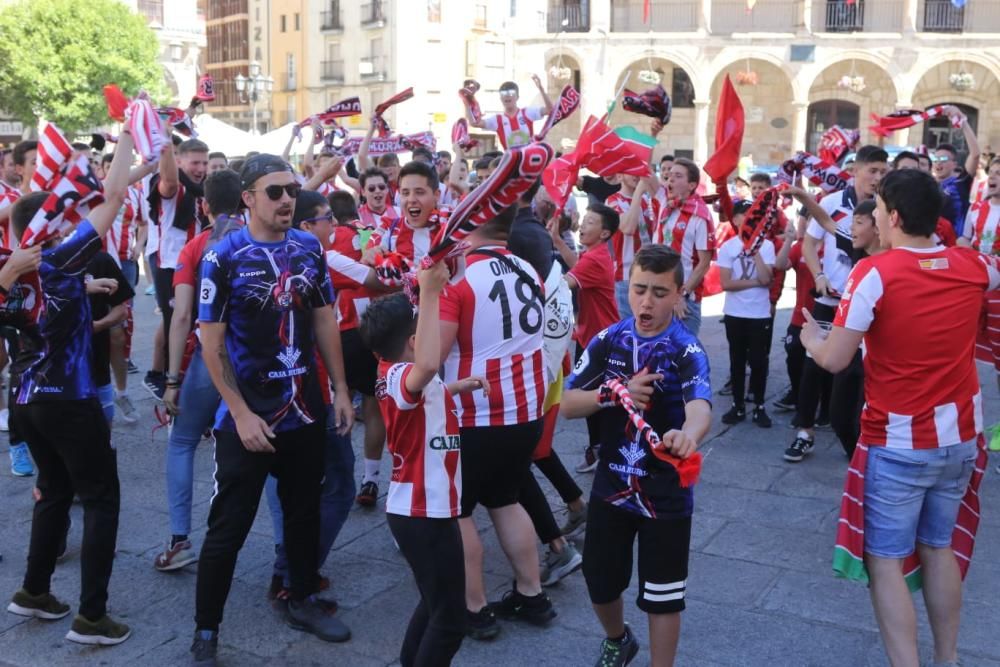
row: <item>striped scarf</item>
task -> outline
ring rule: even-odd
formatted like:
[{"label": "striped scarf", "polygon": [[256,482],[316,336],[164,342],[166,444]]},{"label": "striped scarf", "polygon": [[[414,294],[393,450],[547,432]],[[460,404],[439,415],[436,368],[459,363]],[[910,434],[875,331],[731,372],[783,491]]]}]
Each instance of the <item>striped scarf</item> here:
[{"label": "striped scarf", "polygon": [[457,145],[462,151],[468,151],[477,146],[479,141],[470,137],[468,123],[465,118],[460,118],[453,124],[452,133],[452,141],[453,145]]},{"label": "striped scarf", "polygon": [[[911,127],[917,124],[938,116],[944,115],[943,105],[929,107],[926,111],[914,110],[902,110],[881,117],[873,113],[870,118],[876,123],[869,128],[873,133],[883,138],[887,137],[893,132]],[[964,122],[964,117],[955,117],[950,120],[954,128],[960,128]]]},{"label": "striped scarf", "polygon": [[781,192],[787,188],[783,184],[768,189],[755,200],[746,215],[739,233],[743,243],[746,257],[752,257],[757,252],[766,239],[773,239],[773,230],[779,216]]},{"label": "striped scarf", "polygon": [[412,98],[414,95],[413,88],[410,87],[377,105],[374,110],[374,117],[379,137],[386,138],[390,136],[391,130],[387,122],[384,120],[383,115],[389,108],[397,104]]},{"label": "striped scarf", "polygon": [[[864,561],[864,476],[866,470],[869,446],[859,443],[856,448],[846,476],[833,558],[833,568],[836,576],[865,583],[870,580]],[[983,478],[987,462],[986,442],[983,434],[977,436],[977,455],[973,472],[961,504],[952,537],[952,548],[956,556],[962,578],[966,576],[970,564],[980,517],[979,488]],[[903,563],[904,576],[911,593],[919,590],[923,586],[918,553],[914,551]]]},{"label": "striped scarf", "polygon": [[850,173],[842,170],[834,164],[827,162],[816,156],[804,151],[798,151],[792,159],[787,161],[782,164],[777,175],[778,182],[791,185],[796,181],[799,173],[813,184],[819,187],[827,194],[843,190],[853,183],[853,178]]}]

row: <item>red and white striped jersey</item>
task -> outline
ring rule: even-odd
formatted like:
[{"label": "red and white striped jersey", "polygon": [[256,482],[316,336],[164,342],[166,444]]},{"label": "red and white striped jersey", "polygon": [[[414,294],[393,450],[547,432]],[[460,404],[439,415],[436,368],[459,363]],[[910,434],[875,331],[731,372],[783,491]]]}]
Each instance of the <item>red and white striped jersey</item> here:
[{"label": "red and white striped jersey", "polygon": [[333,192],[339,191],[341,189],[334,183],[336,182],[327,181],[320,184],[316,191],[324,197],[326,197]]},{"label": "red and white striped jersey", "polygon": [[834,324],[864,333],[865,404],[861,419],[861,439],[865,444],[905,449],[927,449],[955,445],[972,439],[983,431],[982,396],[973,355],[984,291],[1000,287],[1000,260],[964,247],[926,249],[896,248],[862,260],[853,268],[838,306]]},{"label": "red and white striped jersey", "polygon": [[1000,224],[1000,204],[994,205],[991,200],[987,199],[970,206],[963,228],[963,235],[970,243],[972,248],[987,254],[1000,254],[1000,240],[998,236]]},{"label": "red and white striped jersey", "polygon": [[413,267],[417,265],[429,252],[434,238],[438,231],[438,226],[433,224],[420,228],[413,228],[403,217],[392,220],[385,228],[377,228],[370,238],[368,248],[379,246],[386,251],[399,253],[412,262]]},{"label": "red and white striped jersey", "polygon": [[360,318],[370,301],[370,295],[364,285],[371,269],[358,261],[360,254],[355,258],[354,253],[343,251],[342,235],[338,234],[335,238],[334,247],[326,252],[327,264],[337,299],[337,314],[340,331],[344,331],[358,327]]},{"label": "red and white striped jersey", "polygon": [[533,135],[533,122],[541,119],[544,115],[544,109],[540,107],[528,107],[518,109],[516,113],[510,116],[502,113],[484,118],[484,128],[497,133],[500,144],[505,149],[521,147],[531,143]]},{"label": "red and white striped jersey", "polygon": [[139,200],[141,196],[138,191],[131,187],[127,191],[123,204],[104,239],[104,248],[120,267],[122,262],[132,258],[132,247],[135,236],[135,227],[136,213],[141,207]]},{"label": "red and white striped jersey", "polygon": [[[163,269],[174,269],[180,252],[184,245],[202,231],[202,223],[197,214],[186,230],[173,226],[178,204],[186,192],[183,183],[179,183],[177,193],[171,198],[161,198],[158,225],[150,225],[149,239],[147,243],[147,255],[150,242],[153,241],[153,228],[156,228],[156,243],[153,251],[158,253],[159,267]],[[198,204],[194,206],[197,213]]]},{"label": "red and white striped jersey", "polygon": [[[21,196],[21,191],[17,188],[8,185],[0,181],[0,212],[6,210],[14,204]],[[8,215],[0,224],[0,248],[7,250],[13,249],[13,242],[10,224],[10,216]]]},{"label": "red and white striped jersey", "polygon": [[392,456],[393,464],[386,506],[387,513],[406,516],[430,518],[452,518],[460,515],[461,494],[460,437],[454,401],[441,379],[436,375],[420,394],[413,395],[406,389],[405,380],[413,367],[413,363],[394,363],[382,361],[379,365],[379,378],[376,384],[376,394],[386,427],[388,449]]},{"label": "red and white striped jersey", "polygon": [[[674,208],[665,219],[656,226],[653,242],[669,245],[679,253],[681,257],[685,280],[689,277],[700,262],[699,250],[715,253],[716,247],[714,228],[711,222],[697,215],[687,215],[682,208]],[[704,282],[695,291],[694,298],[700,302]]]},{"label": "red and white striped jersey", "polygon": [[[641,212],[639,224],[634,232],[627,237],[620,230],[616,231],[612,237],[613,259],[615,263],[615,280],[619,282],[628,278],[632,262],[642,243],[640,230],[642,226],[652,227],[652,211],[649,198],[644,196],[641,202]],[[631,197],[623,194],[619,191],[614,193],[607,198],[605,204],[617,212],[622,219],[629,210],[631,205]]]},{"label": "red and white striped jersey", "polygon": [[371,210],[367,204],[362,204],[358,209],[359,218],[362,224],[366,227],[371,227],[375,229],[388,229],[393,223],[401,218],[401,214],[398,208],[394,206],[386,206],[382,213],[377,213]]},{"label": "red and white striped jersey", "polygon": [[[459,403],[459,419],[462,427],[513,425],[533,421],[541,417],[546,386],[543,353],[543,304],[534,291],[543,296],[542,283],[533,267],[500,245],[484,249],[504,255],[503,261],[473,250],[466,255],[466,268],[462,277],[448,286],[441,298],[441,320],[458,324],[457,339],[445,362],[445,382],[452,382],[474,375],[486,378],[490,386],[488,397],[479,391],[461,395]],[[513,270],[507,262],[516,264],[535,283],[531,286]]]}]

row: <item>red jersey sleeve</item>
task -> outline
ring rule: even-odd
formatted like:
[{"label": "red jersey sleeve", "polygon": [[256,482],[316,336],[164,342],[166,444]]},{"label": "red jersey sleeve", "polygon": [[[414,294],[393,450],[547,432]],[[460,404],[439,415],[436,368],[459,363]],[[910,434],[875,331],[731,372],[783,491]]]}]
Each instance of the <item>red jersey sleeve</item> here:
[{"label": "red jersey sleeve", "polygon": [[608,270],[606,267],[602,267],[600,262],[597,257],[595,252],[585,252],[581,256],[577,264],[571,269],[569,273],[576,281],[579,285],[581,289],[586,289],[599,287],[607,282]]},{"label": "red jersey sleeve", "polygon": [[202,254],[207,243],[208,235],[196,237],[184,245],[178,257],[172,284],[175,288],[179,285],[188,285],[195,287],[197,283],[198,273],[198,268]]},{"label": "red jersey sleeve", "polygon": [[472,292],[464,279],[456,284],[447,286],[440,298],[440,320],[459,324],[464,302]]},{"label": "red jersey sleeve", "polygon": [[860,261],[853,269],[848,279],[836,312],[833,324],[860,332],[867,332],[875,318],[884,290],[881,275],[873,262],[867,258]]}]

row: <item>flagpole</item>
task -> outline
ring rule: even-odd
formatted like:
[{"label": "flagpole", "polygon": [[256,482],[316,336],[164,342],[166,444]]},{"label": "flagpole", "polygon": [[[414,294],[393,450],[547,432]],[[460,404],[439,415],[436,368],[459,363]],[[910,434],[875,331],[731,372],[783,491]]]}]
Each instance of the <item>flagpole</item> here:
[{"label": "flagpole", "polygon": [[609,118],[611,110],[617,105],[618,98],[621,96],[631,76],[631,70],[628,70],[623,80],[613,99],[612,103],[609,107],[608,110],[602,118],[602,122],[607,122]]}]

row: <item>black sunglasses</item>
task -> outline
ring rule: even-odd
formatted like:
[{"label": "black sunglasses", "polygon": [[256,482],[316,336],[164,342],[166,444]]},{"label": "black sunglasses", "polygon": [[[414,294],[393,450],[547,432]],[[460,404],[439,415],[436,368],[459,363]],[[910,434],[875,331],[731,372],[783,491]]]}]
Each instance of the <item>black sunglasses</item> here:
[{"label": "black sunglasses", "polygon": [[387,189],[387,185],[371,185],[366,187],[366,191],[371,192],[382,191]]},{"label": "black sunglasses", "polygon": [[[291,199],[296,199],[303,188],[297,183],[290,183],[285,185],[269,185],[262,189],[270,200],[278,202],[281,198],[284,191]],[[257,189],[249,189],[248,192],[257,192]]]},{"label": "black sunglasses", "polygon": [[334,222],[334,217],[333,213],[328,213],[323,215],[314,217],[308,218],[301,220],[301,223],[316,223],[325,221]]}]

